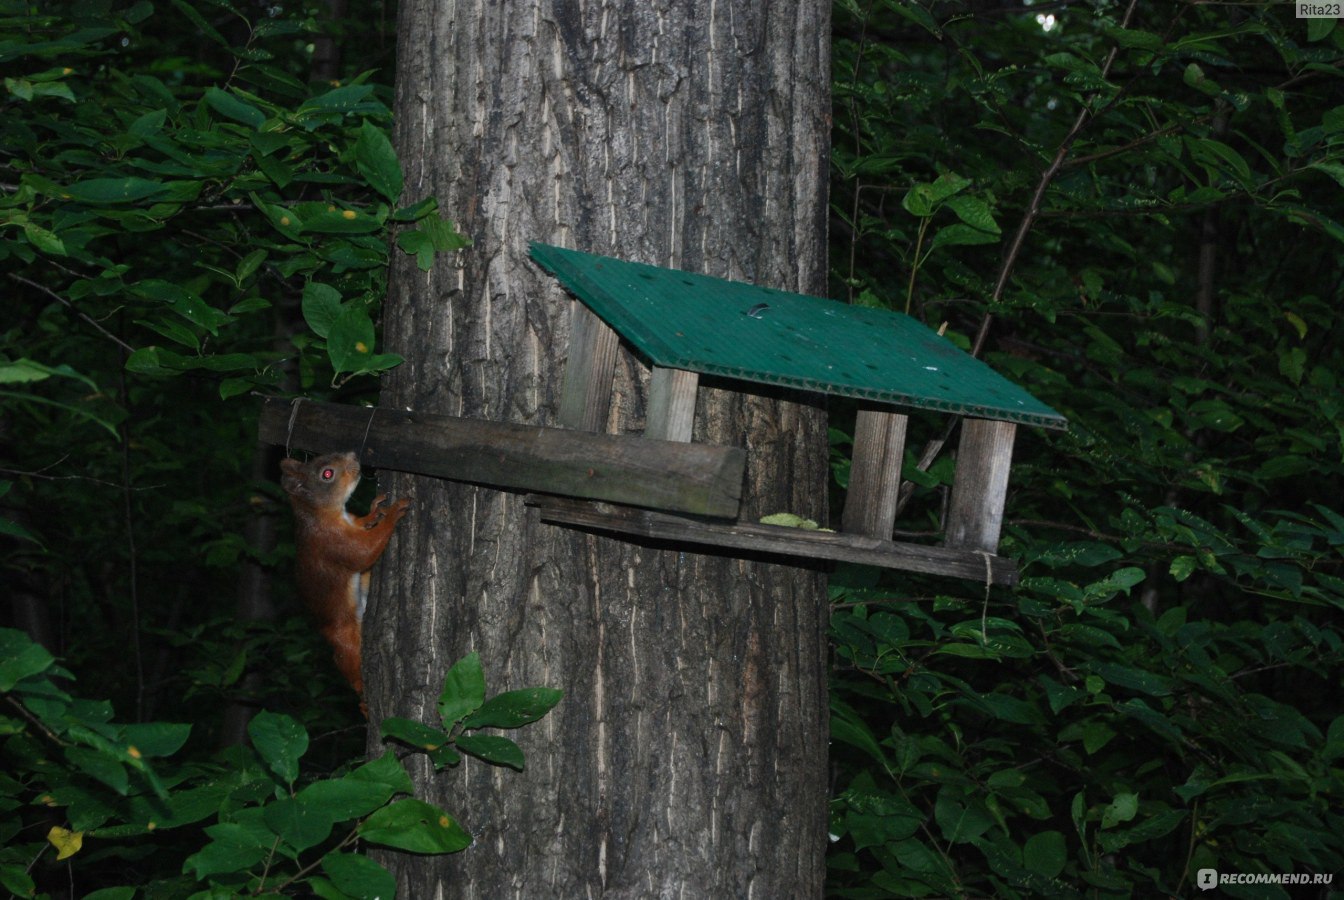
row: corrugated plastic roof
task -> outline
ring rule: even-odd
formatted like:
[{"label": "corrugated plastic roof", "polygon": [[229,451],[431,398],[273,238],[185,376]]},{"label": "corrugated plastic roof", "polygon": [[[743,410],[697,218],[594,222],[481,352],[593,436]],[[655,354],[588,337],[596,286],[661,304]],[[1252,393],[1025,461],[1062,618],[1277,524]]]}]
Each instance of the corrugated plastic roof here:
[{"label": "corrugated plastic roof", "polygon": [[1064,417],[988,367],[910,317],[892,311],[845,305],[836,301],[532,243],[531,257],[655,365],[905,406],[1053,428],[1067,427]]}]

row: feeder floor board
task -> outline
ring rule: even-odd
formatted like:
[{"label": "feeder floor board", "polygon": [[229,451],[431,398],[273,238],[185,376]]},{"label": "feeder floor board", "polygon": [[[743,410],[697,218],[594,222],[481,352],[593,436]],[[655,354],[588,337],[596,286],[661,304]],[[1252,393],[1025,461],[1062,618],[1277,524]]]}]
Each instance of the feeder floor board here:
[{"label": "feeder floor board", "polygon": [[538,509],[542,522],[677,544],[697,544],[724,549],[811,559],[849,562],[927,574],[946,575],[995,584],[1014,585],[1019,575],[1013,561],[983,552],[893,541],[857,535],[750,523],[709,521],[602,502],[595,502],[548,496],[528,495],[526,503]]}]

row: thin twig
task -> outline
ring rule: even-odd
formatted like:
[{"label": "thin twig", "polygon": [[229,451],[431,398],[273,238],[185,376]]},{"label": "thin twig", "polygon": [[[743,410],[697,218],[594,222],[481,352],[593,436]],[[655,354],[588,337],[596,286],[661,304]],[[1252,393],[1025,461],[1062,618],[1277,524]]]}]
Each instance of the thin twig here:
[{"label": "thin twig", "polygon": [[[1040,214],[1040,208],[1047,190],[1062,167],[1075,142],[1090,119],[1110,109],[1124,92],[1123,87],[1095,114],[1091,113],[1085,102],[1069,131],[1061,142],[1051,163],[1042,174],[1001,264],[995,286],[990,296],[990,308],[1001,298],[1029,232]],[[920,460],[919,471],[927,471],[952,436],[960,421],[958,417],[950,417],[941,437],[930,441],[926,444]],[[987,310],[979,326],[970,352],[973,357],[981,356],[993,319],[993,314]],[[915,484],[906,480],[901,486],[897,506],[898,515],[913,495]],[[1119,44],[1114,44],[1099,72],[1104,81],[1120,52]],[[1131,0],[1121,22],[1121,28],[1127,28],[1139,0]]]},{"label": "thin twig", "polygon": [[[1113,107],[1124,92],[1123,87],[1094,115],[1086,103],[1080,109],[1072,127],[1061,142],[1051,163],[1041,175],[1036,189],[1024,213],[1003,260],[995,286],[990,296],[991,305],[1000,300],[1029,232],[1040,213],[1040,208],[1046,192],[1063,165],[1074,144],[1089,120]],[[972,346],[971,354],[978,357],[981,353],[993,320],[993,314],[986,311]],[[1113,45],[1100,70],[1100,78],[1105,81],[1121,50],[1118,43]],[[1128,28],[1138,1],[1131,0],[1120,23],[1120,28]]]},{"label": "thin twig", "polygon": [[77,316],[128,353],[133,353],[137,350],[110,332],[95,320],[76,308],[70,301],[48,288],[27,278],[10,272],[9,277],[13,280],[40,291],[73,311]]}]

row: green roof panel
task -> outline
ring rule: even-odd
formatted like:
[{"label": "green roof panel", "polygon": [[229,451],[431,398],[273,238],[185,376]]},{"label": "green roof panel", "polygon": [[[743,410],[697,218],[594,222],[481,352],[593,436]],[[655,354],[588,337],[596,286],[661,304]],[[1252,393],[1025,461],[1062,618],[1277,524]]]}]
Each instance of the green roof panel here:
[{"label": "green roof panel", "polygon": [[1064,417],[909,316],[886,310],[846,305],[836,301],[533,243],[530,254],[542,267],[655,365],[905,406],[1053,428],[1067,427]]}]

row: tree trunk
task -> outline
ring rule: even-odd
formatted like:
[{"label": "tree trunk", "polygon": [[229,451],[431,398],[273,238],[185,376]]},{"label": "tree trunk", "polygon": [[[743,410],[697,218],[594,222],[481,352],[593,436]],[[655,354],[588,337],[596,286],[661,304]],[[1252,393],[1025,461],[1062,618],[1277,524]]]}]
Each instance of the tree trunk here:
[{"label": "tree trunk", "polygon": [[[428,479],[399,478],[388,487],[415,498],[387,553],[364,632],[371,719],[397,714],[434,722],[435,700],[447,667],[467,652],[479,650],[491,692],[537,685],[563,688],[566,698],[542,721],[513,734],[527,754],[526,772],[498,770],[470,761],[442,775],[418,769],[419,792],[455,813],[477,841],[452,858],[402,857],[389,860],[407,897],[818,897],[822,889],[826,828],[825,581],[820,569],[628,543],[540,523],[517,494]],[[408,359],[386,382],[383,404],[501,421],[556,425],[571,302],[526,255],[531,240],[811,293],[825,290],[825,189],[829,132],[829,3],[819,0],[703,4],[409,0],[401,5],[396,136],[407,175],[407,203],[433,193],[475,245],[424,274],[404,257],[394,267],[385,323],[386,347]],[[694,438],[749,448],[744,518],[783,511],[825,518],[826,421],[817,399],[722,384],[701,391]],[[637,433],[643,426],[648,374],[623,348],[608,430]]]}]

